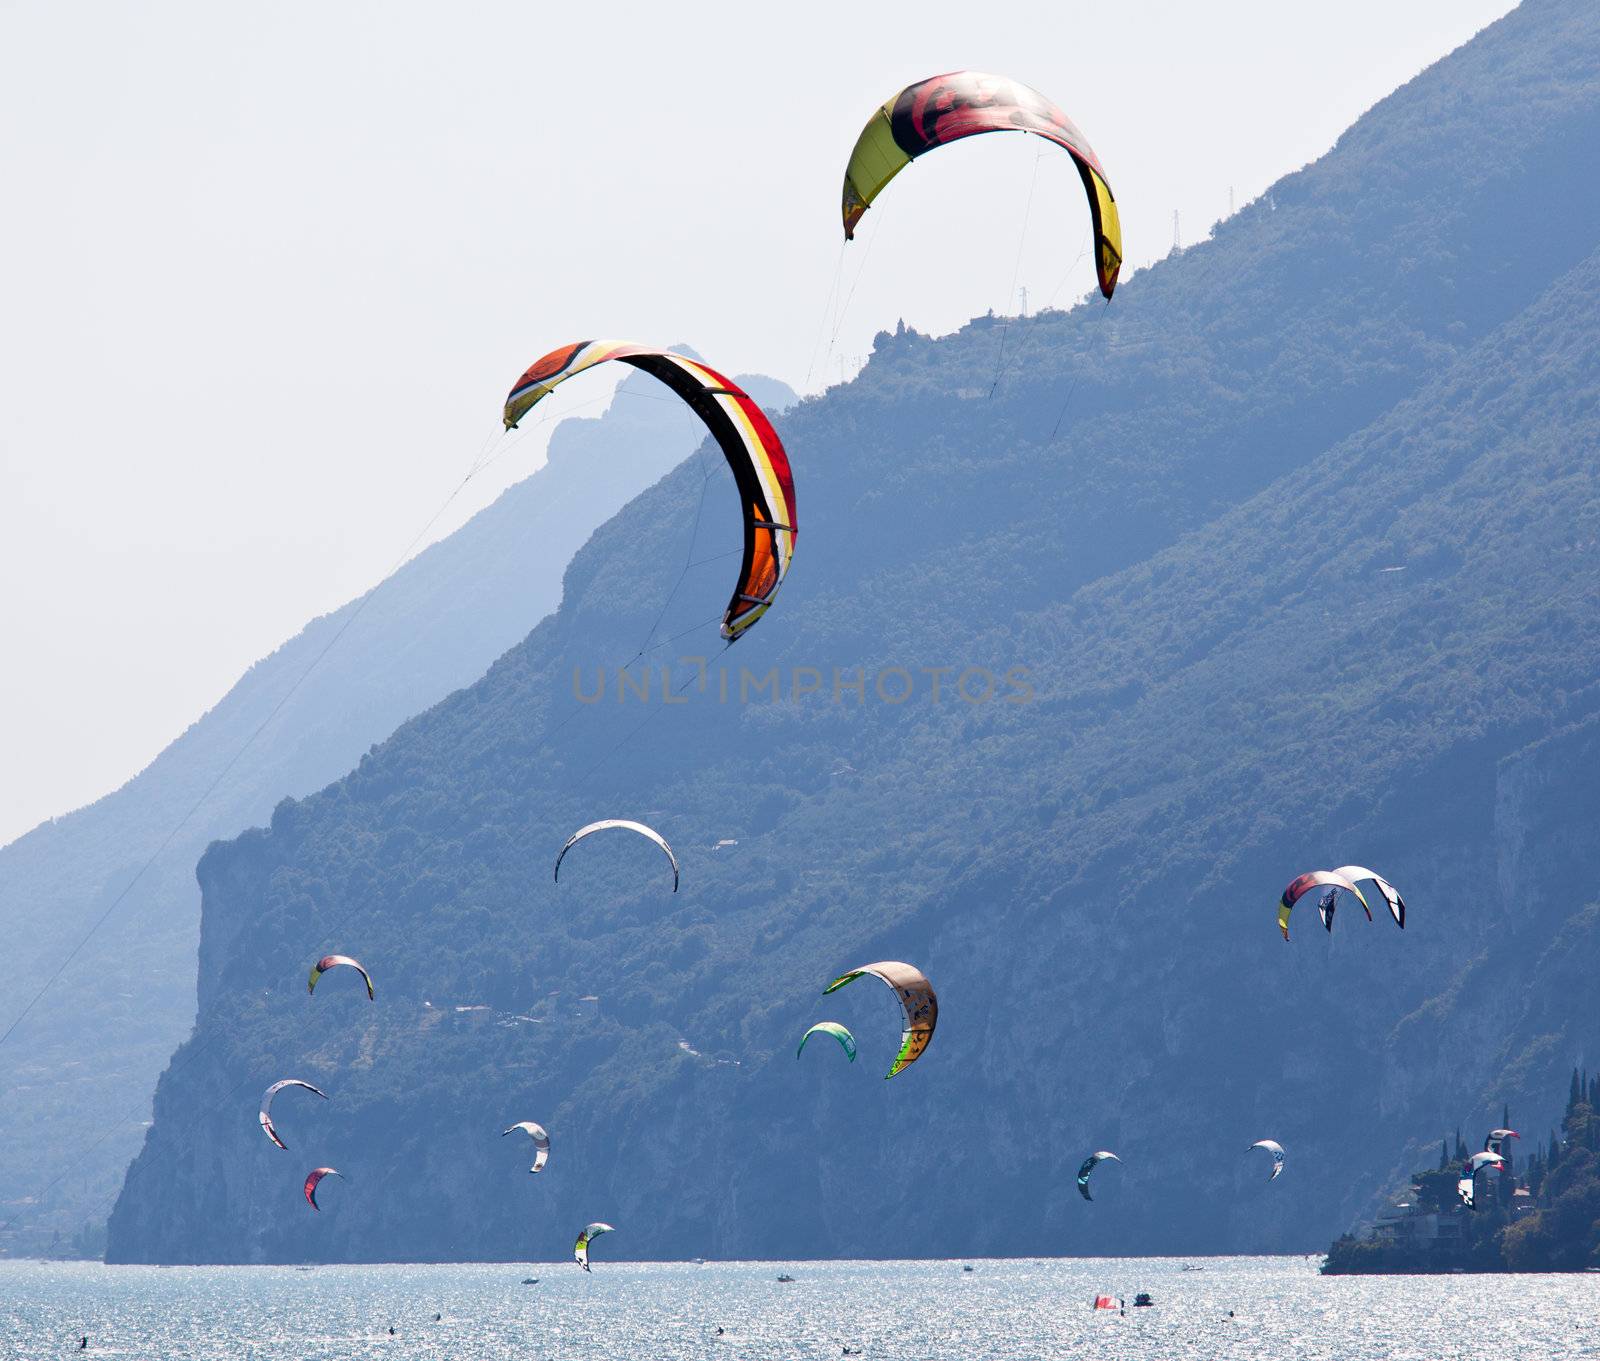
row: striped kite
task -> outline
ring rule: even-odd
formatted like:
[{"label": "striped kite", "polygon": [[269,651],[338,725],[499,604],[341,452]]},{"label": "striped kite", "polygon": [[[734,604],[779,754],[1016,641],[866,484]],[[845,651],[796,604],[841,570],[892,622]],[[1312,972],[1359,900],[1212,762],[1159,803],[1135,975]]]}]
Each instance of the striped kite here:
[{"label": "striped kite", "polygon": [[792,560],[797,529],[795,490],[787,452],[765,413],[741,388],[709,366],[673,352],[612,340],[590,340],[565,345],[539,359],[516,381],[504,404],[503,423],[512,430],[527,412],[566,379],[608,360],[619,360],[657,377],[690,406],[715,437],[733,472],[744,516],[744,551],[738,584],[723,615],[721,635],[730,642],[740,637],[770,607]]}]

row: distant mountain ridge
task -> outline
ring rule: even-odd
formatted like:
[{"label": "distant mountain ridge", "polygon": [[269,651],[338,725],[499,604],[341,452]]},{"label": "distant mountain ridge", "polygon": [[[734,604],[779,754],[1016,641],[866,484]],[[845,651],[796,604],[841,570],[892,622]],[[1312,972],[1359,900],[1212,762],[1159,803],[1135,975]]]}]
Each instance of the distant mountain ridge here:
[{"label": "distant mountain ridge", "polygon": [[[1526,1109],[1600,1037],[1600,1015],[1573,1000],[1600,963],[1600,911],[1576,853],[1592,824],[1600,436],[1600,189],[1586,164],[1600,133],[1600,12],[1575,0],[1531,0],[1370,111],[1333,149],[1188,250],[1126,282],[1113,303],[1013,326],[1014,361],[989,399],[1000,335],[987,319],[943,339],[883,333],[863,374],[779,422],[796,470],[801,544],[778,604],[737,649],[719,655],[670,583],[711,485],[692,463],[663,479],[573,557],[558,610],[469,687],[407,723],[347,776],[204,857],[199,1024],[158,1088],[156,1120],[111,1219],[109,1256],[120,1261],[552,1259],[595,1217],[618,1224],[638,1258],[1313,1251],[1366,1212],[1417,1159],[1408,1131],[1473,1122],[1456,1093]],[[306,1151],[354,1173],[344,1213],[308,1220],[291,1167],[240,1114],[245,1093],[291,1066],[335,1095],[300,1126]],[[1331,936],[1304,921],[1282,942],[1273,903],[1293,873],[1354,860],[1382,870],[1408,897],[1408,930],[1343,912]],[[884,957],[916,961],[941,993],[940,1030],[918,1064],[883,1083],[900,1026],[890,996],[862,985],[820,1000],[842,970]],[[555,887],[548,866],[567,831],[605,814],[648,816],[681,852],[682,893],[665,893],[651,846],[596,848]],[[620,686],[584,710],[573,683],[682,631],[685,660],[663,659],[686,703],[631,710]],[[308,958],[354,940],[380,976],[379,1002],[302,993]],[[551,1131],[551,1163],[536,1180],[497,1143],[509,1119],[532,1117]],[[851,1025],[861,1061],[792,1046],[824,1016]],[[1071,1173],[1095,1147],[1125,1160],[1090,1207]],[[1285,1175],[1269,1185],[1243,1150],[1265,1136],[1290,1150]],[[985,683],[1021,669],[1028,698]],[[1561,967],[1562,996],[1543,986],[1538,959]]]},{"label": "distant mountain ridge", "polygon": [[[165,1060],[192,1025],[199,900],[192,869],[207,842],[264,819],[280,798],[322,786],[412,714],[476,677],[490,661],[557,605],[562,572],[574,551],[621,506],[694,451],[705,433],[695,418],[644,375],[630,372],[601,416],[569,416],[552,430],[546,465],[511,488],[459,530],[419,554],[371,593],[317,620],[249,670],[224,698],[122,788],[84,809],[53,819],[0,849],[0,932],[7,941],[9,986],[0,1010],[3,1027],[135,874],[279,703],[284,707],[0,1053],[0,1222],[18,1220],[0,1249],[39,1251],[104,1212],[140,1135],[133,1125],[116,1134],[39,1207],[23,1201],[83,1155],[99,1118],[119,1119],[148,1095]],[[795,400],[787,385],[758,375],[740,377],[754,397],[777,411]]]}]

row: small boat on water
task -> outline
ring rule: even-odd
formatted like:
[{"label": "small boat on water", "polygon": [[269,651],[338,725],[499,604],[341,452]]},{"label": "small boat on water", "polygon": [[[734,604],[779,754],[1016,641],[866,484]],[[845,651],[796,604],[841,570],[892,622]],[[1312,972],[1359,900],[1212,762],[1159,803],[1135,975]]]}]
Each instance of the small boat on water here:
[{"label": "small boat on water", "polygon": [[786,1274],[779,1274],[776,1279],[780,1283],[794,1283],[795,1278]]},{"label": "small boat on water", "polygon": [[520,1283],[524,1285],[535,1285],[539,1283],[539,1278],[524,1278]]},{"label": "small boat on water", "polygon": [[962,1271],[965,1273],[970,1273],[974,1271],[974,1266],[967,1264],[962,1266]]},{"label": "small boat on water", "polygon": [[1133,1307],[1154,1307],[1154,1300],[1148,1292],[1137,1292],[1134,1298]]}]

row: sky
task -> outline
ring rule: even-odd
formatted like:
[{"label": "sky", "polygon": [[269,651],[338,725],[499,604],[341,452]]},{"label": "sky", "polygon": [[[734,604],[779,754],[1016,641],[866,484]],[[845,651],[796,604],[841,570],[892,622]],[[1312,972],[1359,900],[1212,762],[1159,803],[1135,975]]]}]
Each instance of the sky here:
[{"label": "sky", "polygon": [[[1130,273],[1172,249],[1175,210],[1185,244],[1328,147],[1370,105],[1512,7],[1506,0],[1223,0],[884,5],[595,5],[356,3],[68,5],[0,0],[0,269],[0,366],[0,843],[120,786],[305,622],[355,597],[540,465],[548,424],[505,442],[498,434],[503,394],[528,362],[564,341],[601,335],[692,346],[725,372],[765,372],[810,392],[848,376],[897,319],[936,335],[992,308],[1071,304],[1093,289],[1082,189],[1068,159],[1033,137],[986,137],[945,148],[896,180],[843,247],[838,192],[848,150],[872,110],[909,81],[963,67],[1004,72],[1045,92],[1078,123],[1103,161],[1120,206]],[[551,399],[552,415],[596,412],[607,385],[594,375]]]}]

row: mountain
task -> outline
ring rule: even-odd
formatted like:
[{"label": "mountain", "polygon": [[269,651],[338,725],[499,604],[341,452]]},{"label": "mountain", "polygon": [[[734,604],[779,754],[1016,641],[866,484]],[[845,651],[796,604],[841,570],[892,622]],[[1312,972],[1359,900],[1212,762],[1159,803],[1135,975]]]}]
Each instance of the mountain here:
[{"label": "mountain", "polygon": [[[93,923],[125,891],[126,898],[0,1051],[0,1220],[18,1221],[1,1239],[10,1251],[42,1249],[104,1216],[135,1150],[156,1076],[193,1023],[200,901],[192,867],[207,843],[264,819],[282,796],[316,789],[341,773],[400,722],[472,679],[558,603],[561,571],[579,546],[620,507],[694,450],[704,428],[645,375],[631,372],[602,416],[564,419],[551,433],[547,465],[514,486],[457,532],[421,553],[371,593],[316,621],[249,671],[225,697],[122,788],[82,810],[52,820],[0,850],[0,916],[10,979],[0,1023],[7,1026]],[[740,379],[757,399],[779,409],[795,399],[786,385],[756,375]],[[32,1198],[58,1176],[66,1178],[40,1203]]]},{"label": "mountain", "polygon": [[[1416,1163],[1409,1132],[1472,1122],[1462,1088],[1529,1110],[1600,1035],[1600,1017],[1573,996],[1600,956],[1600,909],[1575,866],[1590,833],[1600,510],[1592,463],[1600,431],[1600,191],[1587,167],[1600,127],[1600,12],[1575,0],[1531,0],[1371,110],[1318,162],[1286,178],[1202,243],[1127,281],[1113,302],[1010,324],[985,318],[944,339],[884,332],[863,374],[779,422],[797,473],[800,544],[783,596],[735,651],[714,652],[727,563],[683,576],[703,527],[733,516],[728,489],[689,461],[627,507],[571,561],[559,608],[469,687],[404,725],[345,777],[203,857],[199,1022],[161,1079],[150,1132],[110,1222],[109,1258],[120,1261],[552,1259],[589,1219],[616,1224],[608,1249],[641,1258],[1320,1250]],[[1273,920],[1278,891],[1299,870],[1353,862],[1377,866],[1409,899],[1407,930],[1344,907],[1330,936],[1303,907],[1285,944]],[[887,1084],[899,1009],[873,979],[818,996],[844,970],[879,958],[917,962],[940,990],[940,1029],[922,1060]],[[600,816],[642,817],[675,843],[684,871],[674,897],[655,847],[619,833],[575,849],[554,885],[549,865],[571,829]],[[270,1148],[250,1119],[259,1090],[282,1075],[317,1082],[333,1099],[293,1107],[289,1154]],[[305,996],[305,969],[328,949],[358,954],[376,975],[375,1004],[342,981]],[[551,1161],[537,1179],[498,1131],[525,1118],[550,1129]],[[862,1044],[853,1066],[831,1045],[792,1051],[807,1024],[843,1020]],[[317,1216],[300,1201],[299,1181],[314,1162],[346,1172]],[[1289,1148],[1288,1171],[1269,1187],[1246,1145],[1268,1136]],[[1094,1148],[1119,1152],[1085,1205],[1071,1175]]]}]

